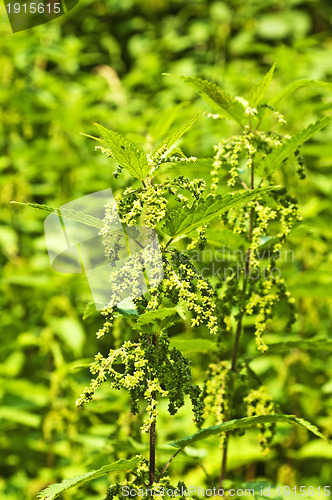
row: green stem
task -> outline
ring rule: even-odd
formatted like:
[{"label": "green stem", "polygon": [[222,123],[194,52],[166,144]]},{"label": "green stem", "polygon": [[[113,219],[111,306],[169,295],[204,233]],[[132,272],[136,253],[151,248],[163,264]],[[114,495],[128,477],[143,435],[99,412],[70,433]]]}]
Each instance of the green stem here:
[{"label": "green stem", "polygon": [[157,479],[157,483],[159,482],[164,473],[167,469],[170,464],[174,459],[183,449],[184,448],[179,448],[171,457],[166,464],[162,470],[160,474]]},{"label": "green stem", "polygon": [[[150,428],[150,440],[149,445],[150,443],[149,464],[149,481],[150,487],[155,481],[155,462],[156,440],[156,421],[154,420],[151,425]],[[157,346],[157,335],[152,335],[152,345]],[[155,402],[156,398],[156,394],[152,392],[152,398]]]},{"label": "green stem", "polygon": [[223,483],[225,479],[226,475],[227,458],[228,442],[228,436],[226,435],[224,442],[222,456],[222,461],[220,477],[219,482],[219,489],[222,489],[223,487]]},{"label": "green stem", "polygon": [[149,481],[150,487],[155,481],[155,457],[156,435],[156,423],[155,421],[151,424],[150,431],[150,446],[149,467]]},{"label": "green stem", "polygon": [[174,240],[174,237],[171,237],[166,244],[163,250],[163,251],[167,251],[166,250],[169,246]]}]

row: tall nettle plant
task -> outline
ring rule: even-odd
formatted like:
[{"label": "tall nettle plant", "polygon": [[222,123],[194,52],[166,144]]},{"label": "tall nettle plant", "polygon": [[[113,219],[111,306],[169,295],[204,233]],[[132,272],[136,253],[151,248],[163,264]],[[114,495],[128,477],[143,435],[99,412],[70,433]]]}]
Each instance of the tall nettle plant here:
[{"label": "tall nettle plant", "polygon": [[[273,317],[276,304],[281,301],[288,305],[289,327],[295,319],[294,302],[276,265],[281,250],[293,227],[300,219],[296,199],[289,195],[278,169],[293,157],[297,160],[299,177],[304,177],[304,169],[299,147],[331,121],[332,116],[326,116],[291,137],[263,127],[266,113],[274,115],[277,122],[285,126],[285,120],[275,107],[299,86],[313,85],[312,80],[295,82],[269,101],[264,100],[274,71],[274,65],[264,78],[251,90],[247,99],[233,97],[215,84],[198,78],[180,77],[216,109],[210,118],[232,120],[238,125],[239,133],[229,138],[222,138],[215,147],[210,186],[201,178],[191,179],[185,175],[187,163],[197,162],[195,157],[188,157],[175,144],[196,121],[197,116],[172,132],[153,150],[147,153],[116,132],[97,124],[97,137],[88,136],[99,142],[96,149],[114,159],[118,165],[115,175],[131,175],[131,185],[116,196],[115,203],[105,206],[105,218],[97,222],[106,257],[110,261],[109,276],[113,293],[102,312],[105,320],[96,337],[108,339],[115,319],[121,317],[131,325],[131,337],[116,348],[111,348],[106,356],[98,352],[91,367],[92,381],[77,401],[77,406],[85,407],[101,384],[107,383],[111,389],[128,391],[132,414],[143,414],[141,432],[149,434],[149,458],[142,456],[129,457],[49,487],[40,494],[41,499],[53,500],[68,489],[104,475],[115,473],[122,475],[122,480],[111,485],[105,499],[120,498],[125,487],[137,491],[138,498],[146,487],[155,491],[150,498],[160,498],[160,488],[172,488],[170,479],[165,473],[172,460],[187,446],[215,434],[221,437],[222,457],[219,484],[221,489],[226,478],[228,441],[229,434],[258,426],[261,448],[266,451],[271,442],[276,423],[285,422],[302,425],[321,437],[319,431],[308,422],[290,415],[280,414],[270,395],[250,366],[243,338],[245,318],[255,315],[253,332],[259,352],[263,354],[268,348],[263,337],[267,322]],[[188,359],[181,351],[170,347],[170,328],[189,318],[193,329],[199,326],[206,327],[216,344],[203,388],[194,383]],[[173,416],[184,405],[187,395],[191,401],[193,418],[200,430],[192,436],[182,437],[171,444],[177,449],[166,464],[160,464],[156,455],[156,439],[158,428],[158,404],[165,398],[168,402],[168,413]],[[223,280],[202,277],[192,256],[192,249],[214,248],[209,236],[210,226],[225,237],[231,235],[236,248],[231,274]],[[126,229],[127,238],[137,239],[136,226],[144,226],[152,231],[147,245],[141,245],[141,251],[132,255],[123,266],[116,267],[123,235],[113,233],[117,217]],[[150,279],[148,289],[141,290],[138,278],[147,262],[152,270],[157,266],[155,259],[155,233],[160,243],[163,280]],[[133,291],[133,282],[135,291],[130,308],[125,311],[118,306],[127,288]],[[190,498],[182,482],[177,485],[180,494],[168,494],[169,498]],[[61,215],[85,224],[81,213],[72,212]],[[215,421],[212,427],[202,427],[212,413]],[[165,177],[163,169],[165,165],[174,167],[173,173]],[[33,204],[28,205],[51,212],[54,208]],[[224,350],[225,339],[233,344],[231,350]],[[269,250],[262,258],[262,249]]]}]

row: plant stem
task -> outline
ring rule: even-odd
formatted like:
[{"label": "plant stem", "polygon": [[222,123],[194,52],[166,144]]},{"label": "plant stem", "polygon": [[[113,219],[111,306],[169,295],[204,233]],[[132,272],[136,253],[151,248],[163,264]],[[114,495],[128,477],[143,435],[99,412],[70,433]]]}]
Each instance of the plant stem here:
[{"label": "plant stem", "polygon": [[183,448],[179,448],[171,457],[166,464],[159,475],[157,479],[157,482],[159,482],[164,473],[170,464],[173,460],[178,454],[179,453],[183,450]]},{"label": "plant stem", "polygon": [[156,423],[155,421],[151,424],[150,431],[150,447],[149,468],[149,481],[150,487],[155,481],[155,454],[156,434]]},{"label": "plant stem", "polygon": [[[154,420],[151,425],[150,428],[150,443],[149,466],[149,481],[150,487],[155,481],[155,459],[156,437],[156,421]],[[156,335],[152,335],[152,345],[156,346],[157,344],[157,337]],[[156,395],[154,392],[152,395],[153,400],[156,400]]]},{"label": "plant stem", "polygon": [[224,441],[223,451],[222,456],[222,461],[220,477],[219,482],[219,489],[221,489],[223,484],[223,482],[226,476],[227,455],[228,445],[228,437],[226,434]]}]

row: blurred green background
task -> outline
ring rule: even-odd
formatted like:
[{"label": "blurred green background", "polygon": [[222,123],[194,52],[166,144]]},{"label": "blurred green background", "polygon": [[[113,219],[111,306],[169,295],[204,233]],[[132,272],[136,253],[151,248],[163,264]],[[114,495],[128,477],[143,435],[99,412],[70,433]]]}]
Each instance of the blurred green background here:
[{"label": "blurred green background", "polygon": [[[32,499],[45,485],[136,453],[147,454],[147,437],[138,436],[136,421],[127,411],[127,395],[100,389],[93,403],[79,412],[74,402],[90,379],[87,365],[98,350],[107,351],[109,338],[98,343],[94,335],[103,320],[97,315],[82,321],[84,306],[92,298],[84,275],[61,275],[50,268],[43,232],[44,213],[8,204],[11,200],[36,202],[59,206],[80,196],[111,187],[115,193],[128,185],[126,178],[114,180],[114,163],[94,151],[94,144],[79,132],[94,133],[92,122],[98,122],[128,135],[139,143],[153,141],[161,131],[171,107],[183,119],[205,106],[181,82],[161,74],[168,73],[205,76],[222,84],[227,91],[246,97],[250,87],[276,60],[277,68],[269,95],[279,91],[292,80],[306,78],[332,81],[332,3],[328,0],[230,0],[222,1],[182,0],[83,0],[67,15],[38,27],[12,35],[3,3],[0,21],[0,198],[1,334],[0,401],[0,498],[8,500]],[[284,172],[284,182],[299,199],[303,221],[294,232],[290,244],[295,252],[295,262],[285,263],[284,274],[297,301],[298,319],[291,333],[283,331],[282,310],[270,332],[289,338],[331,337],[332,295],[331,217],[332,171],[331,127],[319,133],[302,151],[306,160],[307,178],[300,182],[293,171]],[[304,349],[257,358],[252,363],[283,412],[300,416],[317,424],[326,436],[332,438],[332,354]],[[239,481],[262,477],[281,484],[330,485],[332,448],[301,429],[281,428],[270,456],[261,456],[254,432],[230,442],[230,477]],[[324,90],[301,89],[280,106],[293,133],[332,109],[332,95]],[[209,441],[191,456],[181,455],[170,472],[173,479],[185,479],[187,484],[204,484],[206,471],[211,481],[218,476],[219,447]],[[164,444],[195,430],[188,407],[171,419],[162,411],[159,433],[158,464],[165,464],[172,452]],[[213,146],[220,138],[220,130],[203,115],[181,144],[186,153],[207,158],[213,156]],[[64,499],[103,499],[107,480],[101,479],[84,489],[65,494]],[[191,353],[196,381],[201,382],[210,355]],[[117,321],[111,341],[115,344],[131,332]],[[185,174],[191,177],[207,176],[197,166]],[[221,127],[227,137],[233,129],[226,121]],[[182,336],[197,335],[188,328]]]}]

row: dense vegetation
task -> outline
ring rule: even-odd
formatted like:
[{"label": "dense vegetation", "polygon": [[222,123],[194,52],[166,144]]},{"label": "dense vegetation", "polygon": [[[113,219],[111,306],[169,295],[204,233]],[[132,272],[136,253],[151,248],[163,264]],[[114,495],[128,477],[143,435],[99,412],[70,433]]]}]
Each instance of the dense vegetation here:
[{"label": "dense vegetation", "polygon": [[[204,487],[242,485],[252,480],[259,484],[323,486],[330,485],[332,449],[305,420],[317,426],[325,438],[331,439],[332,410],[331,319],[332,312],[331,243],[331,106],[332,42],[331,31],[332,8],[329,2],[301,1],[152,2],[82,2],[66,16],[32,30],[11,35],[5,15],[1,17],[1,212],[0,238],[1,260],[1,459],[0,496],[9,500],[30,499],[50,484],[104,467],[103,476],[64,493],[63,499],[104,499],[118,494],[116,485],[126,480],[152,482],[148,434],[154,425],[157,401],[156,481],[176,448],[181,450],[160,480]],[[55,273],[50,266],[45,243],[42,211],[8,204],[12,200],[58,207],[71,200],[110,187],[117,198],[121,220],[128,225],[142,221],[157,232],[164,255],[164,281],[155,294],[136,300],[125,309],[109,308],[107,318],[86,305],[92,298],[85,276]],[[140,168],[117,171],[119,144],[150,155]],[[115,351],[121,359],[122,378],[115,368],[96,392],[90,390],[89,365],[94,362],[94,373],[103,377],[103,368]],[[279,269],[282,279],[259,274],[259,279],[245,280],[242,273],[229,280],[228,271],[246,267],[247,261],[252,269]],[[147,359],[160,385],[134,384],[137,361]],[[200,430],[214,424],[228,426],[218,429],[215,439],[198,440]],[[247,420],[232,427],[228,420],[262,415],[258,429]],[[106,154],[94,150],[95,143],[79,132],[103,139],[100,143]],[[120,472],[139,468],[138,478]],[[220,90],[195,76],[218,82]],[[186,81],[162,74],[187,75]],[[94,121],[121,135],[93,126]],[[161,365],[168,358],[171,368]],[[182,277],[180,288],[174,276]]]}]

